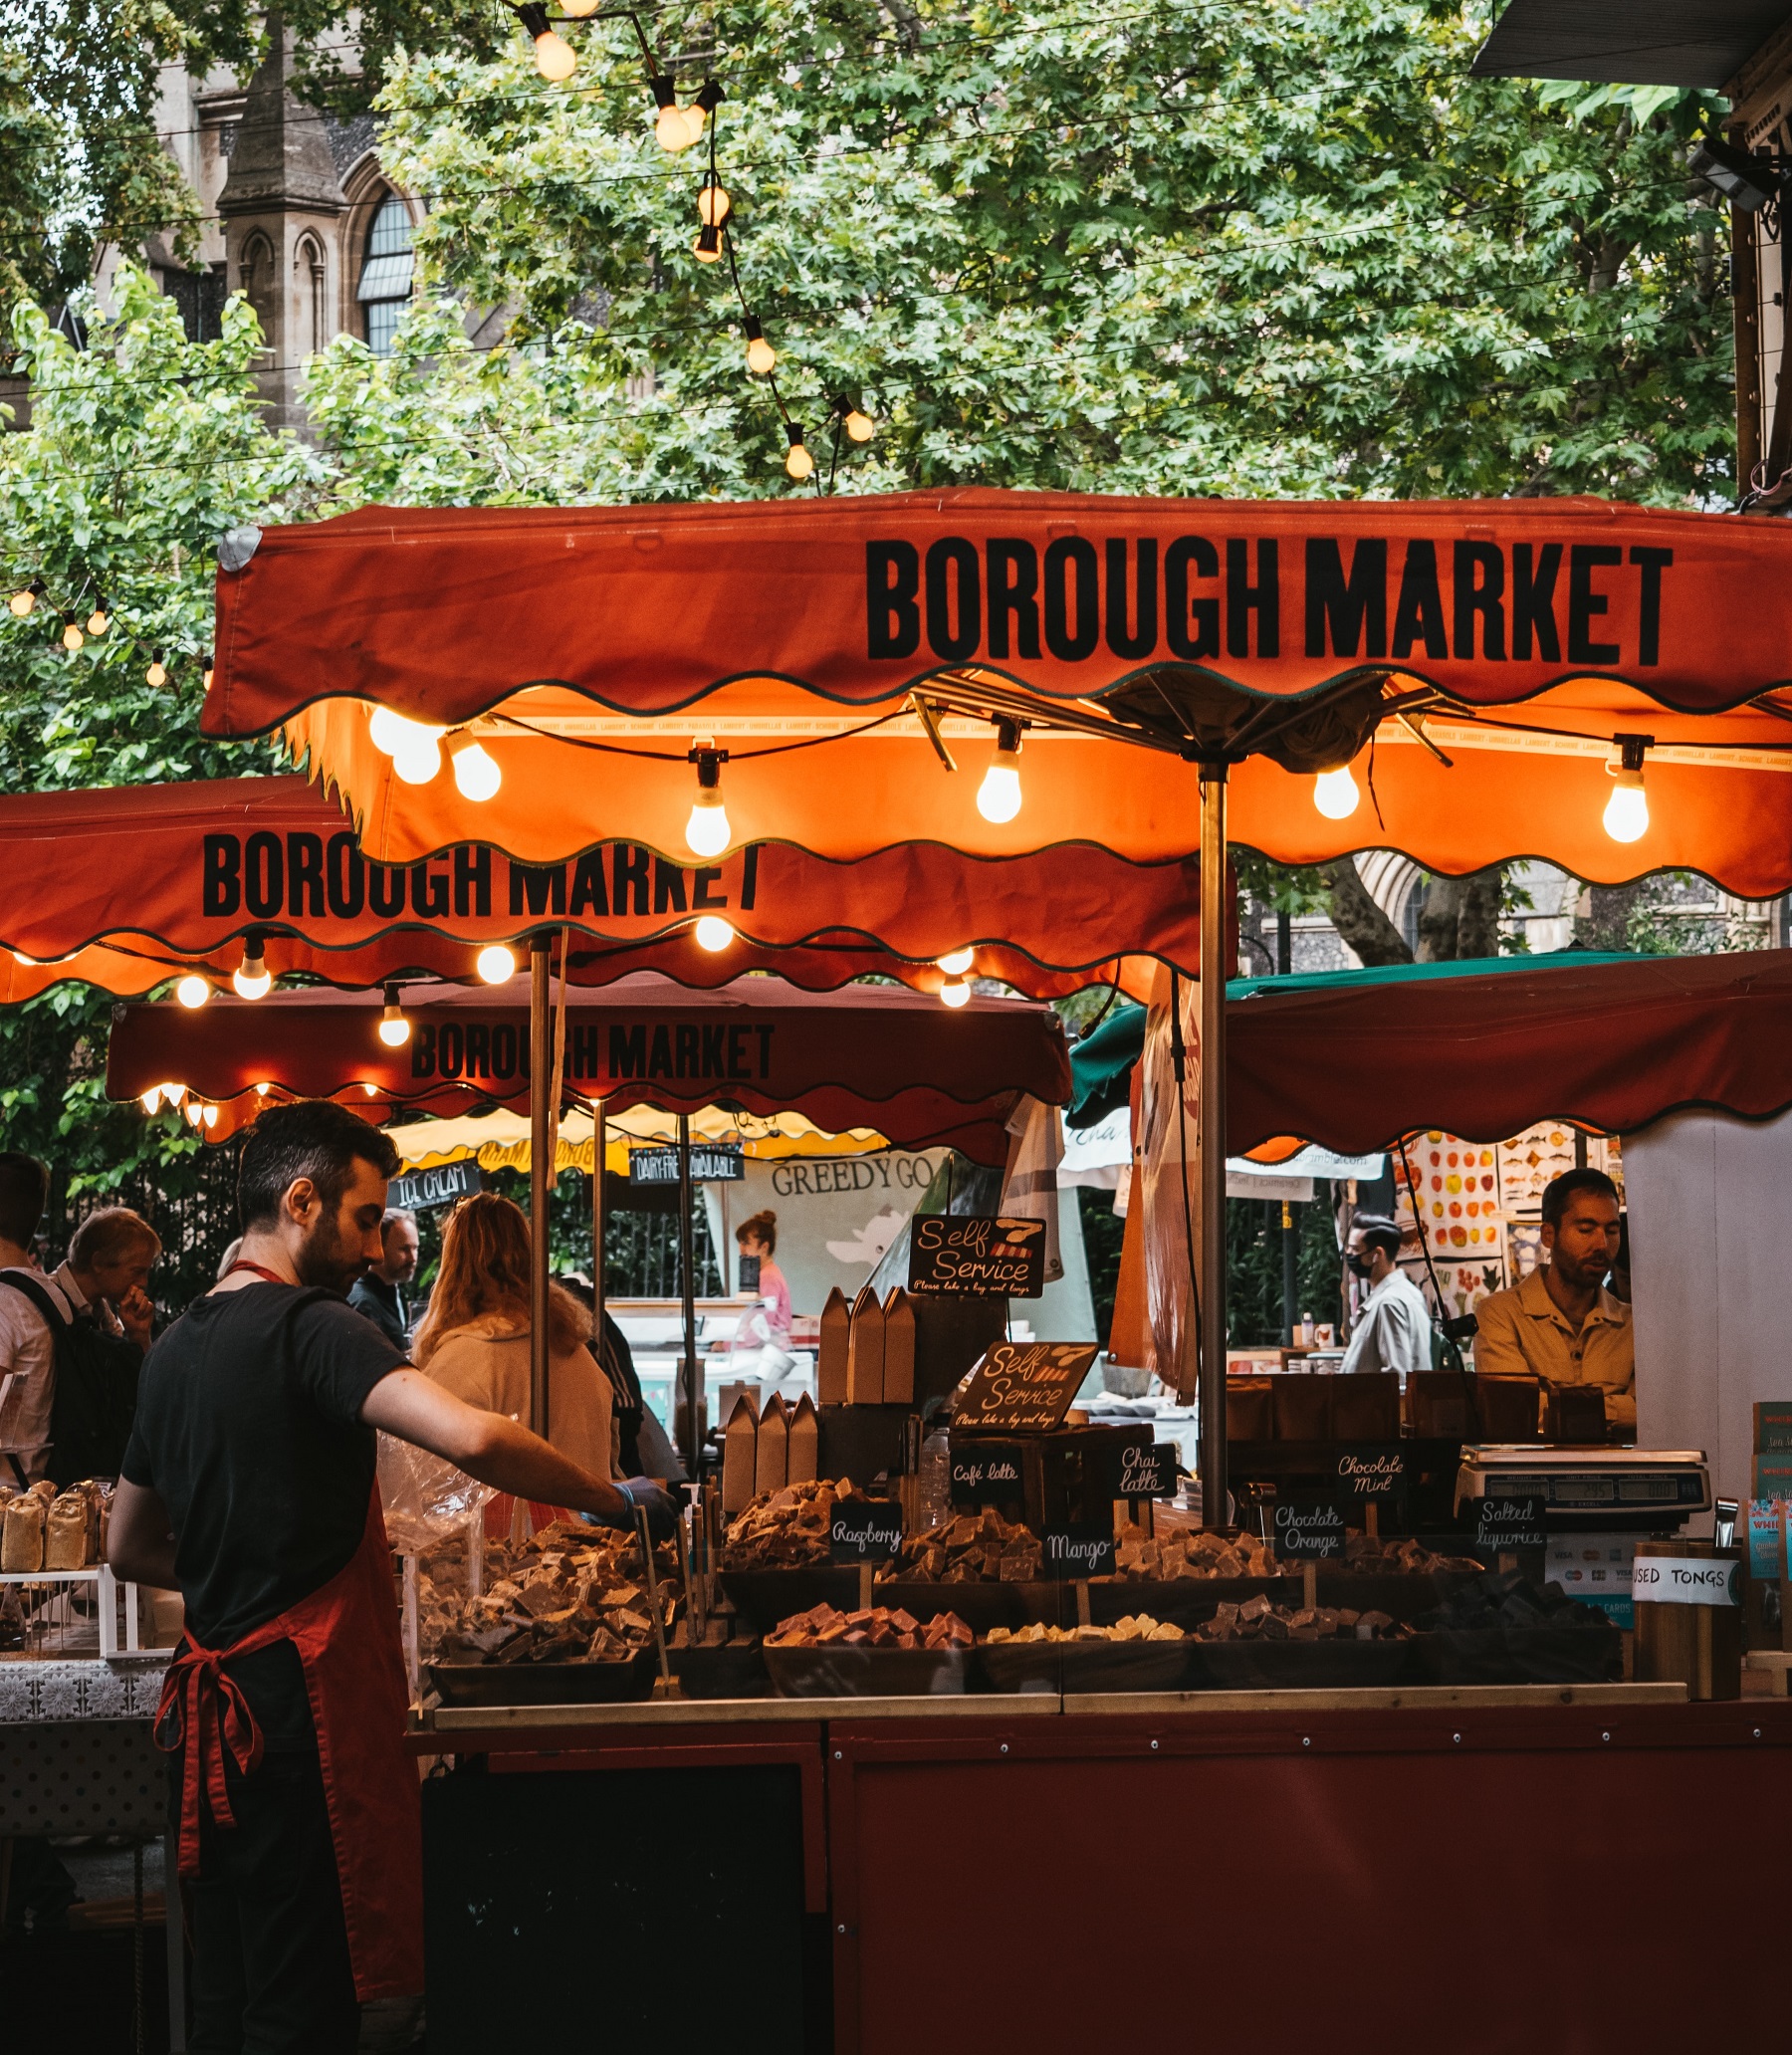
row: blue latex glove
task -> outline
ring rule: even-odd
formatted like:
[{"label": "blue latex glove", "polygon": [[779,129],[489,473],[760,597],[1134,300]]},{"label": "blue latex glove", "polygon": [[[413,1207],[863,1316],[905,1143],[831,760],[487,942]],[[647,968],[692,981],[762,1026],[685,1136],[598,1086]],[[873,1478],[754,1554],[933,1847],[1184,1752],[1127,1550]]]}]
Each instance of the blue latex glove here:
[{"label": "blue latex glove", "polygon": [[674,1533],[678,1517],[678,1503],[664,1487],[646,1477],[619,1481],[617,1487],[633,1504],[645,1510],[650,1537],[656,1541],[668,1539]]}]

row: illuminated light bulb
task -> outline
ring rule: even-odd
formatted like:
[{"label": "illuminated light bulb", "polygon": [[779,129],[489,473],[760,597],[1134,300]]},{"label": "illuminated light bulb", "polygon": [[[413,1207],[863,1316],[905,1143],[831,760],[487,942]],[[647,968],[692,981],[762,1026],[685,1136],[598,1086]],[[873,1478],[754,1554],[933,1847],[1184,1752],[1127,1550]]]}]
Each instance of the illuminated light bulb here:
[{"label": "illuminated light bulb", "polygon": [[477,741],[452,751],[453,770],[456,787],[464,798],[475,802],[486,802],[497,794],[502,784],[502,772],[497,762]]},{"label": "illuminated light bulb", "polygon": [[384,990],[384,1005],[378,1031],[379,1038],[386,1046],[395,1048],[404,1045],[410,1038],[411,1027],[399,1004],[398,987],[389,984]]},{"label": "illuminated light bulb", "polygon": [[736,939],[736,931],[728,921],[716,915],[707,915],[697,921],[694,931],[695,940],[701,948],[710,953],[719,953],[727,949]]},{"label": "illuminated light bulb", "polygon": [[1608,763],[1606,769],[1616,782],[1601,818],[1607,834],[1623,844],[1637,841],[1649,830],[1650,816],[1644,782],[1644,756],[1653,743],[1653,737],[1617,734],[1612,738],[1619,752],[1618,761]]},{"label": "illuminated light bulb", "polygon": [[698,747],[690,753],[698,768],[698,790],[685,829],[687,844],[695,854],[708,857],[720,855],[729,845],[733,832],[720,790],[720,752]]},{"label": "illuminated light bulb", "polygon": [[732,200],[725,188],[713,180],[713,174],[706,174],[704,185],[700,188],[698,199],[699,218],[704,225],[720,227],[728,220],[732,212]]},{"label": "illuminated light bulb", "polygon": [[843,423],[848,438],[855,443],[863,444],[873,438],[875,425],[871,418],[855,406],[846,412]]},{"label": "illuminated light bulb", "polygon": [[516,975],[516,957],[506,945],[494,944],[481,949],[476,960],[477,973],[484,982],[495,985],[507,982]]},{"label": "illuminated light bulb", "polygon": [[202,671],[202,691],[208,694],[212,686],[214,674],[214,667],[209,654],[204,663]]},{"label": "illuminated light bulb", "polygon": [[594,13],[600,0],[560,0],[560,12],[568,18],[583,19]]},{"label": "illuminated light bulb", "polygon": [[963,980],[954,980],[941,985],[939,996],[943,1004],[952,1009],[958,1009],[966,1005],[971,996],[971,986]]},{"label": "illuminated light bulb", "polygon": [[977,796],[978,808],[983,817],[996,825],[1011,821],[1021,808],[1022,795],[1017,760],[1020,747],[1019,729],[1016,723],[1005,719],[998,722],[998,747],[996,757],[987,771]]},{"label": "illuminated light bulb", "polygon": [[807,479],[814,471],[814,459],[804,444],[802,427],[794,421],[787,423],[788,448],[784,462],[784,468],[791,479],[800,482]]},{"label": "illuminated light bulb", "polygon": [[437,733],[430,730],[417,730],[404,738],[392,757],[393,773],[400,781],[413,786],[428,785],[441,770],[441,751]]},{"label": "illuminated light bulb", "polygon": [[175,996],[178,1002],[184,1009],[197,1010],[205,1006],[212,995],[211,985],[206,979],[196,974],[188,974],[177,983]]},{"label": "illuminated light bulb", "polygon": [[153,689],[158,689],[166,684],[168,673],[159,651],[153,655],[150,663],[145,672],[145,682]]},{"label": "illuminated light bulb", "polygon": [[201,1102],[196,1099],[187,1101],[182,1110],[191,1125],[196,1129],[201,1125],[205,1110]]},{"label": "illuminated light bulb", "polygon": [[35,576],[28,585],[12,592],[8,604],[15,617],[24,618],[34,610],[37,600],[45,590],[44,579]]},{"label": "illuminated light bulb", "polygon": [[103,636],[110,626],[110,616],[104,600],[97,602],[86,624],[87,632],[90,636],[96,637]]},{"label": "illuminated light bulb", "polygon": [[370,1098],[376,1095],[376,1088],[375,1084],[369,1081],[363,1081],[362,1088],[364,1095]]},{"label": "illuminated light bulb", "polygon": [[1360,802],[1360,792],[1349,766],[1345,765],[1318,774],[1315,780],[1313,799],[1316,808],[1326,818],[1340,820],[1352,816]]},{"label": "illuminated light bulb", "polygon": [[708,118],[706,111],[699,105],[694,103],[683,110],[682,114],[690,143],[695,143],[701,139],[704,133]]},{"label": "illuminated light bulb", "polygon": [[203,1108],[203,1115],[204,1125],[209,1129],[214,1128],[218,1119],[218,1109],[216,1105],[208,1103]]},{"label": "illuminated light bulb", "polygon": [[186,1094],[186,1088],[180,1083],[164,1082],[157,1088],[165,1105],[169,1107],[179,1106]]},{"label": "illuminated light bulb", "polygon": [[770,374],[777,363],[777,352],[765,339],[762,326],[757,318],[750,316],[745,319],[744,329],[747,340],[747,359],[750,372],[762,375]]},{"label": "illuminated light bulb", "polygon": [[246,938],[243,959],[232,980],[233,987],[238,996],[247,1001],[257,1001],[266,996],[271,989],[273,980],[265,964],[262,943],[258,935]]},{"label": "illuminated light bulb", "polygon": [[686,117],[686,111],[676,106],[674,80],[666,74],[652,77],[649,83],[657,108],[655,135],[662,148],[671,153],[677,153],[690,146],[702,130],[693,131]]},{"label": "illuminated light bulb", "polygon": [[24,967],[37,967],[37,959],[15,949],[13,953],[15,962]]},{"label": "illuminated light bulb", "polygon": [[395,754],[405,730],[411,725],[390,708],[379,706],[374,708],[369,721],[368,736],[375,749],[388,757]]},{"label": "illuminated light bulb", "polygon": [[64,616],[64,624],[61,635],[62,646],[71,653],[79,651],[84,645],[86,638],[74,615],[71,613]]},{"label": "illuminated light bulb", "polygon": [[707,225],[701,228],[693,244],[693,253],[699,262],[710,263],[718,262],[722,254],[722,232],[717,226]]},{"label": "illuminated light bulb", "polygon": [[533,41],[537,68],[543,78],[552,83],[561,82],[572,74],[577,62],[574,51],[551,28],[545,7],[537,0],[518,8],[519,19]]},{"label": "illuminated light bulb", "polygon": [[152,1086],[140,1095],[140,1102],[146,1115],[152,1116],[157,1112],[160,1101],[159,1087]]},{"label": "illuminated light bulb", "polygon": [[273,1088],[269,1082],[258,1082],[254,1088],[258,1098],[265,1098]]},{"label": "illuminated light bulb", "polygon": [[950,978],[960,978],[972,968],[975,953],[972,948],[966,948],[945,954],[938,959],[938,968]]}]

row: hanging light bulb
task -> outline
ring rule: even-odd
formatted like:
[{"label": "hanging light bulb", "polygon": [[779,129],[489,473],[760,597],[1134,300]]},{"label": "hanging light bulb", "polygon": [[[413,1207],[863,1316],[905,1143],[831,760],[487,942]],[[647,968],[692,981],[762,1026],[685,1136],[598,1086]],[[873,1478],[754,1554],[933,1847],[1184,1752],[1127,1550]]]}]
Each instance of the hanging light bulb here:
[{"label": "hanging light bulb", "polygon": [[972,968],[975,952],[970,948],[964,948],[941,956],[938,960],[938,968],[950,978],[961,977]]},{"label": "hanging light bulb", "polygon": [[197,1010],[205,1006],[212,995],[211,985],[204,977],[189,973],[178,982],[175,993],[178,1003],[187,1010]]},{"label": "hanging light bulb", "polygon": [[12,593],[8,603],[13,614],[20,618],[26,617],[33,611],[37,601],[46,588],[42,577],[34,577],[28,584]]},{"label": "hanging light bulb", "polygon": [[232,980],[237,995],[247,1001],[259,1001],[271,990],[273,980],[265,964],[263,939],[259,932],[252,932],[245,940],[243,959]]},{"label": "hanging light bulb", "polygon": [[87,633],[94,637],[104,636],[110,625],[110,616],[104,598],[96,601],[95,607],[86,624]]},{"label": "hanging light bulb", "polygon": [[374,709],[369,721],[368,736],[373,746],[383,754],[394,758],[407,747],[418,747],[423,740],[439,741],[447,731],[441,725],[414,721],[387,707],[381,706]]},{"label": "hanging light bulb", "polygon": [[1327,819],[1343,819],[1353,815],[1359,803],[1360,792],[1348,764],[1320,773],[1316,776],[1313,796],[1316,808]]},{"label": "hanging light bulb", "polygon": [[727,949],[736,939],[736,931],[728,921],[716,915],[707,915],[697,920],[694,931],[695,940],[701,948],[710,953],[719,953]]},{"label": "hanging light bulb", "polygon": [[155,651],[145,673],[145,682],[153,689],[158,689],[166,684],[168,675],[160,651]]},{"label": "hanging light bulb", "polygon": [[595,11],[600,0],[560,0],[560,12],[567,17],[577,19],[587,18]]},{"label": "hanging light bulb", "polygon": [[393,773],[400,781],[413,786],[428,785],[441,769],[441,753],[438,730],[417,729],[405,737],[392,757]]},{"label": "hanging light bulb", "polygon": [[732,198],[712,172],[705,174],[698,196],[699,220],[705,225],[719,228],[727,222],[732,213]]},{"label": "hanging light bulb", "polygon": [[160,1102],[159,1086],[152,1086],[140,1094],[140,1102],[146,1115],[153,1117],[158,1110]]},{"label": "hanging light bulb", "polygon": [[845,432],[851,441],[861,444],[868,442],[875,432],[874,421],[857,407],[851,407],[844,416]]},{"label": "hanging light bulb", "polygon": [[365,1096],[370,1098],[375,1096],[377,1088],[372,1081],[363,1081],[361,1087]]},{"label": "hanging light bulb", "polygon": [[655,135],[662,148],[671,153],[677,153],[693,144],[701,130],[693,132],[682,110],[676,104],[674,81],[670,75],[655,75],[649,82],[657,109]]},{"label": "hanging light bulb", "polygon": [[777,363],[777,353],[764,336],[762,325],[756,317],[747,316],[744,323],[744,330],[747,340],[747,359],[750,372],[762,375],[770,374]]},{"label": "hanging light bulb", "polygon": [[66,613],[63,617],[64,623],[60,639],[63,647],[72,653],[77,652],[84,646],[85,636],[73,613]]},{"label": "hanging light bulb", "polygon": [[378,1033],[380,1040],[387,1046],[396,1048],[405,1044],[411,1036],[411,1027],[400,1006],[397,986],[389,983],[384,989],[384,1003]]},{"label": "hanging light bulb", "polygon": [[212,686],[214,674],[213,656],[209,651],[203,660],[202,673],[202,691],[208,693]]},{"label": "hanging light bulb", "polygon": [[215,1128],[218,1118],[218,1107],[214,1104],[208,1103],[203,1106],[203,1118],[204,1124],[207,1129]]},{"label": "hanging light bulb", "polygon": [[784,467],[790,479],[799,482],[807,479],[814,471],[814,459],[804,445],[802,428],[798,423],[791,421],[786,424],[789,445],[784,462]]},{"label": "hanging light bulb", "polygon": [[477,742],[472,742],[452,751],[453,770],[456,787],[464,798],[475,802],[485,802],[496,795],[502,785],[502,773],[496,760]]},{"label": "hanging light bulb", "polygon": [[709,117],[725,96],[721,88],[712,77],[705,82],[691,104],[681,111],[690,142],[694,143],[702,138]]},{"label": "hanging light bulb", "polygon": [[958,1009],[966,1005],[971,996],[971,986],[963,980],[951,980],[941,986],[939,993],[940,1000],[949,1008]]},{"label": "hanging light bulb", "polygon": [[180,1083],[164,1082],[157,1088],[165,1107],[178,1107],[186,1095],[186,1088]]},{"label": "hanging light bulb", "polygon": [[484,982],[495,985],[507,982],[516,975],[516,957],[506,945],[494,944],[481,949],[476,960],[477,973]]},{"label": "hanging light bulb", "polygon": [[693,243],[693,253],[700,263],[718,263],[722,254],[722,230],[713,225],[704,225]]},{"label": "hanging light bulb", "polygon": [[695,854],[708,857],[721,855],[731,843],[732,831],[720,790],[720,766],[727,754],[700,744],[690,752],[690,760],[697,765],[698,790],[685,829],[687,844]]},{"label": "hanging light bulb", "polygon": [[572,74],[577,62],[574,51],[551,28],[545,6],[538,4],[525,4],[517,8],[518,17],[533,41],[537,68],[542,77],[552,83],[562,82]]},{"label": "hanging light bulb", "polygon": [[189,1099],[182,1109],[190,1124],[196,1129],[202,1124],[205,1108],[198,1099]]},{"label": "hanging light bulb", "polygon": [[977,802],[980,813],[992,823],[1003,824],[1013,819],[1021,808],[1022,795],[1017,763],[1020,746],[1018,723],[1005,718],[999,720],[997,753],[978,792]]},{"label": "hanging light bulb", "polygon": [[1603,826],[1610,837],[1622,843],[1637,842],[1649,829],[1650,817],[1643,771],[1645,751],[1653,745],[1654,737],[1635,735],[1613,735],[1620,754],[1616,762],[1608,762],[1606,769],[1616,782],[1603,813]]}]

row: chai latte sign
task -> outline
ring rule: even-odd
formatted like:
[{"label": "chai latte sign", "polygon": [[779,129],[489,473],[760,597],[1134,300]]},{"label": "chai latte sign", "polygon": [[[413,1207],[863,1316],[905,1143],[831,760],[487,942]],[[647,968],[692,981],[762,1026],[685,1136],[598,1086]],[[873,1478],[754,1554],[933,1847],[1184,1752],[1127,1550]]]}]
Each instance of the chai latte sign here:
[{"label": "chai latte sign", "polygon": [[953,1417],[954,1429],[1005,1433],[1048,1433],[1060,1425],[1097,1354],[1096,1345],[1047,1342],[1017,1343],[997,1343],[987,1351]]},{"label": "chai latte sign", "polygon": [[911,1223],[908,1288],[911,1294],[1015,1297],[1040,1297],[1044,1282],[1045,1227],[1039,1220],[917,1214]]}]

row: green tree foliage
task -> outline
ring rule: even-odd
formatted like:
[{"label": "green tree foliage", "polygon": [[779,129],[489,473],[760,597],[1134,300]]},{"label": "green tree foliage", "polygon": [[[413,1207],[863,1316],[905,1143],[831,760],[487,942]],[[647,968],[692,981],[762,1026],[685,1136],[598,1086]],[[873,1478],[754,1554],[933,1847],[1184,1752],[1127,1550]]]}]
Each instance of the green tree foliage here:
[{"label": "green tree foliage", "polygon": [[[881,433],[842,468],[851,490],[970,483],[1198,494],[1452,495],[1599,491],[1658,502],[1707,501],[1729,493],[1729,308],[1715,261],[1716,197],[1687,183],[1672,110],[1603,92],[1567,109],[1533,85],[1466,77],[1483,19],[1411,0],[1164,0],[1113,15],[1038,6],[728,0],[657,10],[645,23],[688,97],[712,69],[727,91],[714,133],[743,295],[781,353],[780,387],[812,438],[836,395],[863,400]],[[628,22],[566,25],[581,57],[566,86],[540,82],[521,34],[500,64],[425,54],[400,61],[385,94],[384,159],[432,208],[422,241],[435,281],[479,305],[511,309],[512,349],[461,365],[428,312],[431,365],[369,378],[363,358],[339,344],[313,384],[334,431],[383,406],[394,425],[387,482],[428,498],[472,453],[501,497],[669,497],[784,491],[783,428],[767,384],[749,377],[730,265],[696,261],[696,196],[709,145],[670,158],[655,145],[645,69]],[[519,453],[507,463],[498,447],[514,417]]]}]

